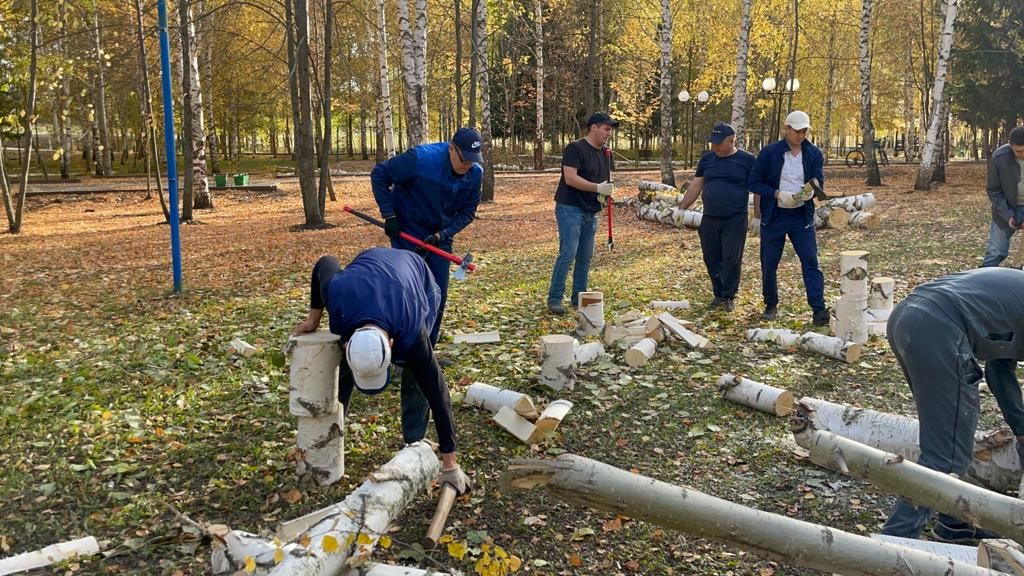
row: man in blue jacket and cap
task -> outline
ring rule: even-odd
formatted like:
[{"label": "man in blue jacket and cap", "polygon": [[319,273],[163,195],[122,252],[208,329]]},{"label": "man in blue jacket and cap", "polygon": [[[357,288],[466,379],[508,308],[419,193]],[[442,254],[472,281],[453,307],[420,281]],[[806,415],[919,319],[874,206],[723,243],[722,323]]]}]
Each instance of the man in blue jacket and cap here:
[{"label": "man in blue jacket and cap", "polygon": [[[371,174],[372,190],[382,216],[385,220],[385,232],[391,240],[392,248],[417,251],[417,247],[401,238],[398,233],[404,232],[448,252],[452,252],[454,236],[473,221],[481,197],[482,167],[482,138],[475,129],[465,127],[457,130],[451,141],[418,146],[376,165]],[[440,290],[441,298],[434,325],[430,329],[431,342],[437,342],[448,292],[450,261],[427,251],[422,254]]]},{"label": "man in blue jacket and cap", "polygon": [[769,321],[777,317],[779,300],[777,281],[777,271],[788,235],[800,261],[808,305],[812,308],[814,326],[826,326],[829,322],[829,313],[824,302],[824,280],[817,258],[816,233],[813,220],[814,208],[807,183],[815,179],[823,186],[823,156],[820,150],[806,139],[811,125],[806,112],[796,110],[786,116],[783,139],[764,147],[759,153],[750,177],[749,190],[760,196],[761,239],[760,250],[763,295],[765,307],[763,318]]},{"label": "man in blue jacket and cap", "polygon": [[402,373],[401,401],[403,438],[405,443],[417,442],[425,437],[430,412],[433,412],[442,461],[441,483],[450,483],[460,495],[471,488],[471,482],[456,462],[456,434],[449,392],[440,367],[433,351],[429,331],[435,324],[442,298],[434,277],[421,257],[408,251],[377,247],[359,253],[343,271],[337,259],[331,256],[322,256],[313,268],[310,285],[310,304],[307,318],[295,327],[293,335],[318,330],[324,310],[328,311],[330,332],[340,337],[344,352],[340,367],[339,394],[347,418],[353,387],[368,395],[380,393],[389,384],[391,363],[405,367]]}]

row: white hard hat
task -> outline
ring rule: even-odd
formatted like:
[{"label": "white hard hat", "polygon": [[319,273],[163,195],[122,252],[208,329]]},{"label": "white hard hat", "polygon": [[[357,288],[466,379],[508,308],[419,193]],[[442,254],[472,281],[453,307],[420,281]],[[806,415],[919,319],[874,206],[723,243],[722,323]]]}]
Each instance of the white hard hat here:
[{"label": "white hard hat", "polygon": [[346,356],[348,365],[352,372],[356,386],[361,392],[373,394],[381,391],[387,386],[389,377],[389,367],[391,359],[391,348],[387,334],[381,329],[375,326],[365,326],[356,330],[346,345]]},{"label": "white hard hat", "polygon": [[809,116],[804,112],[799,110],[795,110],[788,114],[785,120],[785,125],[797,130],[801,130],[811,127]]}]

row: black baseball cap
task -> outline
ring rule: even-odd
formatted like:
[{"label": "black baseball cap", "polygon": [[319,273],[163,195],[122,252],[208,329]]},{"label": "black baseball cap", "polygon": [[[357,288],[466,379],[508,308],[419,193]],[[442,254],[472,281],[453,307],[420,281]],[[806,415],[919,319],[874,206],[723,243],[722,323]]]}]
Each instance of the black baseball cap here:
[{"label": "black baseball cap", "polygon": [[475,129],[471,127],[463,127],[458,129],[452,138],[451,143],[456,146],[459,150],[463,159],[481,164],[483,163],[483,159],[481,151],[482,143],[482,138],[479,132]]},{"label": "black baseball cap", "polygon": [[614,128],[618,128],[619,122],[611,118],[607,113],[601,112],[596,112],[589,117],[586,123],[586,127],[596,124],[606,124]]},{"label": "black baseball cap", "polygon": [[728,123],[719,121],[715,123],[708,138],[708,142],[715,144],[720,144],[729,136],[735,135],[735,129]]}]

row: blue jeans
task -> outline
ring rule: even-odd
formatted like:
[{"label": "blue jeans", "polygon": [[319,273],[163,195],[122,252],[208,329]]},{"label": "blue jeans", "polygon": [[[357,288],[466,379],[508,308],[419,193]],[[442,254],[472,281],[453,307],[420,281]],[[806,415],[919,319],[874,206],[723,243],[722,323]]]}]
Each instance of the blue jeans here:
[{"label": "blue jeans", "polygon": [[[1017,229],[1010,227],[1008,222],[1004,222],[994,217],[991,224],[988,243],[981,267],[996,267],[1008,256],[1011,238]],[[1024,215],[1024,209],[1017,207],[1014,211],[1015,214],[1014,219],[1019,222]]]},{"label": "blue jeans", "polygon": [[812,223],[807,223],[805,212],[801,209],[777,209],[768,225],[762,224],[760,249],[763,299],[766,306],[777,306],[779,302],[777,279],[777,270],[782,258],[786,237],[788,236],[801,263],[802,275],[809,306],[815,311],[825,309],[824,292],[824,279],[817,260],[816,232]]},{"label": "blue jeans", "polygon": [[571,303],[576,306],[579,292],[587,291],[589,270],[594,248],[594,238],[597,227],[597,213],[590,212],[578,207],[556,202],[555,212],[559,235],[559,254],[554,267],[547,299],[548,303],[561,303],[564,296],[569,267],[574,263]]}]

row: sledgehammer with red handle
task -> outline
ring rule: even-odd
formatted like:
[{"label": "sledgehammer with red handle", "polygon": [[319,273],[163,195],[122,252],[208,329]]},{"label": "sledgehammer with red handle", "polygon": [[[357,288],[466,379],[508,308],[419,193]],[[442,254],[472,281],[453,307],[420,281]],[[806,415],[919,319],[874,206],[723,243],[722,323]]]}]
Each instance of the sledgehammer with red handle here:
[{"label": "sledgehammer with red handle", "polygon": [[[467,253],[465,257],[460,257],[429,244],[405,232],[400,232],[399,236],[405,240],[421,248],[448,260],[459,266],[452,275],[459,279],[464,279],[466,272],[473,272],[476,268],[476,264],[472,263],[473,257],[471,253]],[[348,206],[343,206],[343,210],[350,213],[363,220],[384,229],[383,222],[364,213],[356,210]]]}]

